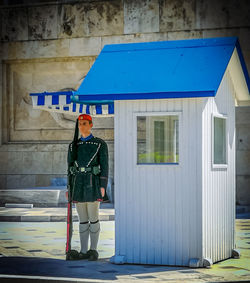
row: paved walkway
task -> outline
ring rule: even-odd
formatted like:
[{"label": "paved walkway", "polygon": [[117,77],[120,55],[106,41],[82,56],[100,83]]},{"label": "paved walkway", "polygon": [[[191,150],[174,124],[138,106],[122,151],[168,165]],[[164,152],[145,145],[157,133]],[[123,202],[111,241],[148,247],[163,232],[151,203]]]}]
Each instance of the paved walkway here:
[{"label": "paved walkway", "polygon": [[[237,215],[236,224],[236,248],[240,250],[241,254],[240,259],[229,259],[213,264],[211,268],[193,268],[173,266],[145,265],[133,264],[115,265],[109,262],[109,258],[115,254],[115,232],[114,209],[109,203],[102,203],[100,210],[101,228],[100,239],[98,244],[99,260],[95,262],[89,262],[88,260],[70,261],[65,261],[66,227],[65,219],[66,217],[66,208],[34,208],[30,209],[12,208],[0,208],[0,219],[4,221],[0,223],[0,282],[10,282],[12,279],[19,282],[27,282],[27,279],[36,282],[109,282],[115,280],[118,282],[134,282],[135,280],[141,282],[215,282],[250,281],[250,218],[248,213]],[[72,249],[80,250],[78,217],[75,208],[73,208],[74,218],[73,226]]]},{"label": "paved walkway", "polygon": [[[115,280],[118,282],[134,282],[135,280],[141,282],[211,282],[239,281],[250,280],[250,219],[236,219],[236,247],[240,250],[241,254],[240,259],[229,259],[213,264],[210,269],[204,268],[198,268],[194,269],[186,267],[170,266],[141,265],[133,264],[115,265],[109,262],[109,258],[114,254],[115,250],[114,233],[115,221],[101,221],[101,230],[98,248],[100,259],[95,262],[90,262],[86,260],[68,261],[65,260],[66,228],[65,222],[0,222],[0,282],[11,282],[8,280],[19,278],[17,282],[26,282],[27,278],[36,280],[34,282],[100,282],[109,282]],[[78,223],[74,221],[73,226],[72,248],[79,250],[80,246],[78,232]],[[20,281],[22,276],[24,281]]]}]

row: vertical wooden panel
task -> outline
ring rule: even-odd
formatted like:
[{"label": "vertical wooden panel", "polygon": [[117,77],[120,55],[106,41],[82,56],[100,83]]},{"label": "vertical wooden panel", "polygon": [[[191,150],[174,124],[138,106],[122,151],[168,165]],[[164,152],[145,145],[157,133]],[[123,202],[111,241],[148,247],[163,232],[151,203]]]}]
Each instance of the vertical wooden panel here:
[{"label": "vertical wooden panel", "polygon": [[[192,142],[195,142],[193,134],[193,116],[196,120],[195,112],[190,113],[190,104],[194,103],[194,99],[190,101],[188,98],[187,100],[182,101],[183,117],[182,133],[185,138],[185,145],[183,145],[182,160],[182,167],[183,175],[182,182],[180,185],[180,194],[182,194],[182,208],[183,230],[183,246],[181,247],[183,251],[183,255],[182,257],[184,265],[188,265],[189,255],[193,245],[193,241],[192,237],[191,232],[193,228],[193,221],[196,220],[192,218],[191,211],[192,202],[194,197],[192,194],[192,181],[191,177],[193,175],[193,167],[192,163],[195,158],[194,152],[192,152]],[[197,240],[197,235],[195,235],[195,243]],[[191,176],[189,176],[190,172]],[[176,177],[179,178],[179,176]]]},{"label": "vertical wooden panel", "polygon": [[211,136],[212,132],[212,113],[217,114],[223,114],[227,115],[228,139],[229,143],[227,144],[228,168],[211,168],[212,146],[212,139],[203,139],[203,151],[204,153],[203,168],[203,231],[204,257],[211,258],[213,262],[216,262],[231,257],[234,225],[233,224],[233,217],[235,209],[235,204],[233,199],[235,194],[235,146],[234,142],[235,134],[235,112],[233,86],[227,69],[222,80],[215,98],[204,99],[206,103],[203,114],[203,129],[204,137]]},{"label": "vertical wooden panel", "polygon": [[[139,182],[138,183],[137,178],[140,178],[138,173],[136,174],[131,174],[131,187],[134,191],[134,211],[133,215],[137,215],[138,219],[138,222],[134,221],[134,218],[132,223],[133,225],[134,236],[133,245],[133,261],[140,262],[140,250],[141,240],[140,238],[144,236],[141,232],[141,227],[140,227],[142,219],[142,212],[139,210],[143,202],[144,204],[144,195]],[[131,161],[131,168],[135,168],[136,156],[136,148],[137,144],[129,149],[132,151],[132,157],[134,156]],[[137,101],[134,101],[131,106],[131,111],[129,114],[131,117],[131,123],[137,123],[137,120],[133,121],[133,117],[132,114],[135,108],[136,110],[137,108]],[[135,133],[131,133],[131,137],[132,143],[136,143],[136,137],[132,135]]]},{"label": "vertical wooden panel", "polygon": [[193,235],[199,235],[198,240],[196,243],[196,248],[195,252],[190,251],[190,258],[196,257],[201,259],[200,266],[202,266],[203,244],[204,231],[203,220],[203,215],[204,211],[203,206],[203,192],[202,185],[203,187],[202,169],[204,157],[204,152],[202,151],[203,147],[203,140],[204,138],[202,134],[202,130],[203,122],[202,115],[204,98],[198,98],[196,101],[196,118],[197,122],[196,127],[196,133],[195,135],[197,140],[196,147],[197,154],[196,155],[196,184],[194,182],[194,188],[195,200],[196,208],[194,212],[196,217],[196,228],[193,232],[192,238],[196,237]]},{"label": "vertical wooden panel", "polygon": [[[201,130],[202,99],[168,99],[115,101],[115,204],[116,222],[115,226],[116,244],[116,255],[126,255],[126,262],[135,263],[146,263],[176,265],[188,265],[190,257],[201,258],[201,223],[199,217],[201,211],[196,210],[202,206],[196,202],[201,202],[201,177],[196,173],[201,167],[201,158],[196,158],[197,154],[201,157],[201,147],[196,144],[201,141]],[[133,130],[134,125],[133,112],[140,111],[181,111],[179,147],[180,147],[180,166],[172,165],[136,165],[136,141]]]},{"label": "vertical wooden panel", "polygon": [[[161,255],[160,257],[161,249],[162,227],[162,215],[164,220],[165,216],[165,209],[164,204],[163,202],[160,208],[160,200],[161,192],[164,188],[165,184],[163,183],[163,187],[161,187],[162,185],[160,182],[161,177],[161,167],[154,166],[153,171],[154,177],[151,181],[152,191],[152,196],[154,203],[153,211],[152,215],[154,215],[154,219],[153,220],[154,224],[153,228],[153,235],[154,257],[152,261],[152,263],[157,264],[161,264]],[[161,102],[160,100],[156,100],[154,104],[155,110],[156,108],[159,112],[161,108]]]}]

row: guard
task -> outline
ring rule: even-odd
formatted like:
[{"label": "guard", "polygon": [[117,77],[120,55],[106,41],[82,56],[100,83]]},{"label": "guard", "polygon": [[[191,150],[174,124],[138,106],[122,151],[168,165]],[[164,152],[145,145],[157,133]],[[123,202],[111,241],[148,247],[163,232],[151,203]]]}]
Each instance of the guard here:
[{"label": "guard", "polygon": [[[97,260],[98,258],[97,245],[100,231],[99,212],[100,202],[108,199],[106,191],[108,180],[109,167],[108,158],[108,148],[106,142],[100,138],[95,137],[91,132],[93,125],[92,117],[87,114],[82,114],[77,118],[75,132],[75,139],[69,144],[68,155],[68,166],[73,173],[74,171],[74,176],[72,179],[71,192],[72,200],[75,204],[79,219],[79,233],[81,245],[81,249],[79,253],[74,253],[72,260],[73,259],[80,259]],[[88,244],[89,238],[90,236],[90,249],[88,249]],[[81,137],[77,138],[80,130]],[[68,199],[68,192],[66,192],[66,196]]]}]

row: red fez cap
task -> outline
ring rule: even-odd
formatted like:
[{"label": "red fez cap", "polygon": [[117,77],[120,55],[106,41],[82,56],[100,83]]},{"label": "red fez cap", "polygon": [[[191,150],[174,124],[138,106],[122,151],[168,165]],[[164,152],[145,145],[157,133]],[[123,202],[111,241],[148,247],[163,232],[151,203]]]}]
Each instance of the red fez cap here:
[{"label": "red fez cap", "polygon": [[92,122],[92,117],[90,115],[86,114],[81,114],[80,116],[79,114],[78,120],[88,120]]}]

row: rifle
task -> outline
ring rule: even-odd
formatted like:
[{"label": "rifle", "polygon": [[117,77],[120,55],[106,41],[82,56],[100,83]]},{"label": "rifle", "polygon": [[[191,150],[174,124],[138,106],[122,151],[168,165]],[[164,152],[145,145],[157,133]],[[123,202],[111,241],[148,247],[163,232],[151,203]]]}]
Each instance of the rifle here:
[{"label": "rifle", "polygon": [[71,249],[71,243],[73,230],[72,215],[72,201],[74,192],[75,178],[76,178],[75,173],[76,173],[74,169],[74,162],[77,158],[77,143],[79,131],[78,128],[78,120],[77,118],[75,128],[75,132],[73,142],[70,143],[68,151],[68,156],[67,163],[68,161],[67,180],[68,199],[67,210],[67,230],[66,251],[66,260],[77,259],[79,254],[77,250],[75,250]]}]

